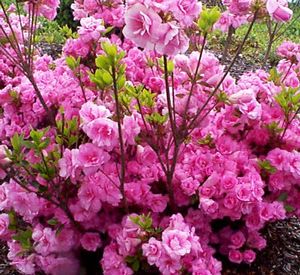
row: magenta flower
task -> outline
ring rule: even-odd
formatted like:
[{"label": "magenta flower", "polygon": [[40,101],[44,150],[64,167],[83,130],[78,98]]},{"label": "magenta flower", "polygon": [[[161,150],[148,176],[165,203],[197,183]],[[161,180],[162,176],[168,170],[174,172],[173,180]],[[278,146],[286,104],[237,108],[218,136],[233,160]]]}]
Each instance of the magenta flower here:
[{"label": "magenta flower", "polygon": [[162,254],[162,244],[161,242],[156,240],[155,238],[151,237],[148,242],[142,245],[143,253],[144,256],[147,257],[147,260],[150,265],[152,265],[156,263],[161,256]]},{"label": "magenta flower", "polygon": [[98,233],[94,233],[91,232],[87,233],[86,233],[81,237],[80,242],[83,248],[88,251],[96,251],[98,247],[102,246],[101,245],[101,241],[100,237]]}]

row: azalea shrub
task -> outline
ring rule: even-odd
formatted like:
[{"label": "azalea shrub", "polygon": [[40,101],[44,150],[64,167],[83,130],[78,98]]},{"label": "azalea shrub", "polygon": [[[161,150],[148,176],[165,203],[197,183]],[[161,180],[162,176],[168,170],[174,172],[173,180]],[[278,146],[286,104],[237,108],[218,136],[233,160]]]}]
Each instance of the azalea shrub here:
[{"label": "azalea shrub", "polygon": [[[255,261],[256,253],[267,245],[260,231],[266,223],[286,218],[291,215],[300,215],[300,151],[300,124],[298,117],[300,106],[300,45],[287,41],[276,50],[281,59],[277,67],[267,71],[249,71],[236,80],[230,75],[230,71],[243,47],[255,23],[268,17],[281,25],[292,18],[292,13],[285,0],[223,1],[228,10],[222,13],[218,8],[207,8],[196,0],[174,0],[160,1],[138,0],[118,1],[76,0],[72,5],[75,20],[80,20],[78,35],[67,40],[60,58],[54,59],[47,55],[41,55],[35,44],[35,32],[39,27],[38,16],[55,19],[58,0],[16,1],[7,8],[1,3],[0,22],[0,210],[0,238],[7,243],[9,262],[24,275],[37,273],[75,275],[85,269],[90,274],[221,274],[223,258],[235,263],[250,264]],[[216,28],[226,31],[229,26],[237,27],[247,21],[249,29],[227,68],[221,64],[217,57],[206,49],[209,34]]]}]

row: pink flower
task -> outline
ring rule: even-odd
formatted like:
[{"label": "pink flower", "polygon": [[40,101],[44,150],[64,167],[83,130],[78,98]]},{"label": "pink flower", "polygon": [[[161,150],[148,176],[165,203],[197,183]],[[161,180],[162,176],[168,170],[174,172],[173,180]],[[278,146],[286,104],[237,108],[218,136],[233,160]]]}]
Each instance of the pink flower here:
[{"label": "pink flower", "polygon": [[235,233],[230,237],[231,242],[231,246],[229,246],[235,249],[238,249],[242,247],[244,244],[246,240],[245,236],[244,235],[241,231],[239,231]]},{"label": "pink flower", "polygon": [[175,229],[172,230],[165,230],[162,235],[162,244],[167,253],[173,258],[178,258],[178,257],[186,255],[186,254],[190,253],[192,245],[189,240],[189,232],[185,232]]},{"label": "pink flower", "polygon": [[120,183],[118,178],[116,177],[112,177],[108,178],[102,175],[101,176],[97,183],[100,193],[100,197],[103,202],[106,202],[114,206],[117,206],[120,202],[122,198],[122,195],[120,191],[119,185]]},{"label": "pink flower", "polygon": [[177,26],[175,22],[169,22],[163,25],[167,27],[166,28],[164,34],[164,36],[161,36],[155,47],[155,49],[159,54],[163,55],[167,55],[171,56],[175,55],[179,53],[185,53],[187,50],[189,46],[189,39],[182,30],[181,31],[179,26]]},{"label": "pink flower", "polygon": [[207,198],[200,198],[199,208],[201,207],[206,214],[210,214],[211,215],[217,213],[217,212],[219,208],[219,204],[215,201],[211,199]]},{"label": "pink flower", "polygon": [[161,274],[178,274],[181,267],[180,260],[179,262],[177,258],[173,258],[171,257],[167,254],[163,254],[159,259],[157,265],[159,268],[159,272],[160,270]]},{"label": "pink flower", "polygon": [[199,187],[199,181],[196,180],[191,177],[185,177],[185,178],[181,180],[180,186],[183,191],[186,195],[190,196],[196,193],[196,192]]},{"label": "pink flower", "polygon": [[97,249],[97,248],[101,246],[101,241],[100,237],[98,233],[86,233],[81,237],[80,242],[83,248],[88,251],[94,251],[94,253]]},{"label": "pink flower", "polygon": [[125,116],[123,120],[124,133],[124,137],[126,140],[128,144],[133,145],[135,144],[135,137],[139,134],[141,129],[139,125],[137,120],[132,116]]},{"label": "pink flower", "polygon": [[87,144],[80,145],[79,150],[78,158],[78,162],[80,163],[83,168],[84,174],[89,175],[96,172],[100,167],[110,159],[110,156],[104,151],[100,148],[90,143],[85,143]]},{"label": "pink flower", "polygon": [[286,166],[287,163],[290,163],[290,157],[287,151],[277,148],[275,148],[275,149],[269,152],[267,158],[270,162],[275,168],[282,171]]},{"label": "pink flower", "polygon": [[102,33],[105,29],[105,27],[103,25],[103,21],[99,19],[95,19],[94,17],[85,17],[87,18],[82,18],[80,21],[81,27],[79,27],[78,32],[78,33],[81,37],[82,40],[87,43],[93,40],[96,41],[98,41],[101,36],[101,31]]},{"label": "pink flower", "polygon": [[0,104],[3,105],[6,103],[8,103],[12,102],[13,98],[12,98],[10,93],[12,89],[12,85],[8,85],[2,89],[0,89]]},{"label": "pink flower", "polygon": [[284,41],[277,49],[277,54],[282,57],[284,57],[288,59],[290,59],[296,56],[299,51],[300,53],[300,45],[292,42],[290,41]]},{"label": "pink flower", "polygon": [[[52,20],[56,17],[57,11],[58,6],[59,8],[60,1],[58,0],[36,0],[38,1],[34,1],[37,7],[37,11],[38,15],[41,15],[50,20]],[[27,10],[30,8],[27,6],[32,4],[30,3],[24,7]],[[32,7],[31,8],[32,10]]]},{"label": "pink flower", "polygon": [[77,177],[79,172],[81,172],[77,169],[79,168],[79,164],[77,160],[78,158],[79,151],[78,149],[74,149],[70,150],[69,149],[65,149],[63,156],[58,162],[59,166],[60,169],[59,174],[61,177],[66,178],[70,177],[72,181],[72,182],[76,181],[76,177]]},{"label": "pink flower", "polygon": [[250,233],[249,231],[247,242],[248,246],[252,247],[250,248],[255,248],[259,250],[261,250],[266,247],[266,240],[256,231],[251,231]]},{"label": "pink flower", "polygon": [[252,192],[250,184],[247,184],[241,183],[236,186],[236,192],[237,198],[241,201],[246,202],[250,201],[250,200],[252,196]]},{"label": "pink flower", "polygon": [[32,235],[32,239],[34,240],[35,244],[35,250],[42,255],[45,256],[52,252],[54,252],[56,247],[56,240],[55,231],[54,231],[50,228],[44,228],[40,225],[39,225],[34,228]]},{"label": "pink flower", "polygon": [[229,193],[224,199],[223,203],[226,208],[229,209],[233,209],[240,203],[235,194],[231,193]]},{"label": "pink flower", "polygon": [[46,274],[61,275],[72,275],[79,274],[79,261],[71,255],[65,256],[60,256],[53,254],[42,257],[44,256],[39,256],[37,257],[37,261],[40,267],[44,270]]},{"label": "pink flower", "polygon": [[3,213],[1,214],[0,215],[0,237],[2,238],[6,237],[9,232],[9,229],[8,228],[10,223],[8,214],[4,213]]},{"label": "pink flower", "polygon": [[227,191],[228,190],[232,190],[238,183],[238,181],[236,177],[233,173],[229,172],[228,172],[226,173],[225,173],[221,181],[221,185],[223,189]]},{"label": "pink flower", "polygon": [[33,254],[27,257],[22,258],[18,258],[12,261],[11,264],[15,266],[17,270],[24,274],[31,275],[32,273],[32,275],[36,274],[35,265],[34,261],[35,259]]},{"label": "pink flower", "polygon": [[8,184],[4,183],[0,185],[0,211],[1,211],[7,208],[9,203],[8,196],[8,192],[7,188]]},{"label": "pink flower", "polygon": [[161,37],[162,33],[165,33],[166,29],[166,25],[162,25],[162,20],[159,15],[150,8],[150,9],[141,4],[137,3],[128,9],[125,14],[125,26],[123,30],[124,36],[129,39],[136,43],[137,46],[147,49],[153,49],[155,44]]},{"label": "pink flower", "polygon": [[116,275],[121,274],[125,275],[129,275],[133,274],[133,271],[129,268],[127,266],[124,261],[123,257],[118,254],[117,250],[117,246],[115,243],[111,243],[111,244],[105,247],[102,260],[101,261],[101,265],[105,274],[109,274]]},{"label": "pink flower", "polygon": [[83,124],[86,124],[98,118],[109,118],[107,117],[111,116],[111,112],[103,105],[97,105],[94,103],[90,101],[89,101],[82,105],[82,106],[79,112],[81,118],[83,122]]},{"label": "pink flower", "polygon": [[195,0],[176,0],[178,1],[174,1],[170,2],[172,3],[169,9],[173,14],[180,24],[181,24],[185,27],[192,25],[193,21],[197,18],[201,10],[202,6],[201,2],[199,2]]},{"label": "pink flower", "polygon": [[236,0],[228,1],[226,0],[224,1],[226,5],[230,4],[229,6],[229,10],[232,14],[236,15],[240,15],[247,14],[248,11],[249,13],[249,9],[250,7],[251,1],[247,0]]},{"label": "pink flower", "polygon": [[5,145],[0,145],[0,175],[0,179],[4,179],[6,177],[6,173],[1,167],[2,166],[3,168],[8,164],[11,162],[9,158],[7,158],[6,153],[6,152],[8,149],[9,148]]},{"label": "pink flower", "polygon": [[94,144],[98,145],[99,147],[103,147],[109,151],[113,150],[116,145],[118,144],[118,140],[117,123],[109,119],[105,118],[98,118],[87,124],[84,129],[84,130],[90,139],[91,138]]},{"label": "pink flower", "polygon": [[293,12],[292,10],[288,8],[288,2],[285,0],[267,0],[267,2],[266,7],[268,12],[273,19],[278,22],[285,22],[290,20],[293,14]]},{"label": "pink flower", "polygon": [[256,256],[255,252],[252,250],[248,250],[250,249],[246,250],[243,253],[243,261],[249,264],[250,264],[255,261]]},{"label": "pink flower", "polygon": [[232,24],[232,13],[231,15],[228,11],[224,11],[221,16],[214,26],[214,29],[218,29],[222,31],[223,32],[228,32],[229,28]]},{"label": "pink flower", "polygon": [[229,253],[229,260],[234,263],[241,263],[243,259],[243,257],[242,253],[238,250],[230,250]]},{"label": "pink flower", "polygon": [[164,196],[160,194],[153,194],[149,193],[147,197],[147,204],[150,206],[151,210],[155,213],[161,213],[166,209],[168,201],[169,200],[167,196]]},{"label": "pink flower", "polygon": [[271,219],[273,215],[272,213],[273,211],[271,210],[273,210],[271,206],[267,203],[263,203],[261,206],[260,211],[260,218],[263,220],[267,221]]},{"label": "pink flower", "polygon": [[151,237],[148,242],[142,245],[143,255],[146,257],[149,264],[152,265],[156,263],[158,261],[162,254],[162,244],[161,242],[156,240],[155,238]]},{"label": "pink flower", "polygon": [[91,182],[87,183],[86,183],[81,186],[78,192],[78,197],[81,205],[85,210],[90,211],[94,213],[96,213],[101,209],[102,203],[101,205],[100,195],[100,191],[99,187],[95,185]]}]

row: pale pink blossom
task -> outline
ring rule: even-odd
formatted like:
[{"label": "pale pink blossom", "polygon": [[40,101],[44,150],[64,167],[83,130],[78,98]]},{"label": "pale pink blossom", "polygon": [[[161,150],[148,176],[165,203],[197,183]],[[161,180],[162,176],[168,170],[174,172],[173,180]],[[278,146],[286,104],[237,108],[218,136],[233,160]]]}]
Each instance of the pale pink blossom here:
[{"label": "pale pink blossom", "polygon": [[190,253],[192,245],[190,241],[189,240],[189,232],[185,232],[175,229],[171,230],[167,230],[163,232],[162,237],[162,244],[164,248],[170,257],[175,258],[186,255],[186,254]]},{"label": "pale pink blossom", "polygon": [[288,1],[284,0],[267,0],[266,7],[268,12],[273,19],[278,22],[285,22],[290,20],[293,14],[293,12],[292,10],[288,8]]},{"label": "pale pink blossom", "polygon": [[155,238],[151,237],[148,242],[142,245],[143,253],[144,256],[146,257],[149,264],[152,265],[156,263],[158,261],[162,254],[162,244],[161,242],[156,240]]},{"label": "pale pink blossom", "polygon": [[126,11],[125,16],[125,26],[123,30],[125,37],[131,40],[135,43],[140,47],[147,49],[153,49],[155,44],[161,37],[163,33],[165,33],[167,26],[162,24],[162,20],[158,14],[154,10],[150,9],[143,5],[138,3],[132,6]]},{"label": "pale pink blossom", "polygon": [[118,143],[118,136],[117,123],[109,119],[105,118],[97,118],[91,122],[86,125],[84,129],[88,137],[92,139],[93,143],[100,147],[104,148],[109,151],[111,151]]}]

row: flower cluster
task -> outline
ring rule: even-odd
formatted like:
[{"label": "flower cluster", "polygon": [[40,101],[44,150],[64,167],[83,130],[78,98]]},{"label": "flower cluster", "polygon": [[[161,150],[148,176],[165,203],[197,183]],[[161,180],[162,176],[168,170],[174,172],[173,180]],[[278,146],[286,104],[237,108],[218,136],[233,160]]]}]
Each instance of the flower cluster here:
[{"label": "flower cluster", "polygon": [[[228,8],[223,12],[221,17],[215,26],[215,29],[219,29],[223,32],[228,32],[230,27],[236,29],[242,25],[248,22],[253,15],[253,11],[254,11],[260,6],[265,4],[261,1],[237,0],[224,0],[223,4]],[[288,1],[284,0],[267,0],[265,5],[266,11],[269,17],[276,22],[280,23],[289,21],[292,18],[293,12],[292,10],[288,8]]]},{"label": "flower cluster", "polygon": [[[256,253],[267,245],[260,231],[266,223],[282,219],[293,214],[300,215],[299,192],[300,164],[300,123],[298,118],[300,93],[300,46],[287,41],[277,49],[282,61],[269,72],[262,70],[244,73],[237,81],[214,55],[205,49],[206,34],[222,22],[216,9],[202,9],[200,2],[183,0],[157,1],[111,1],[77,1],[73,4],[74,14],[80,21],[77,38],[71,38],[66,43],[61,57],[55,60],[46,55],[40,56],[37,51],[27,67],[14,62],[27,44],[21,42],[19,52],[4,39],[0,49],[0,209],[0,238],[7,242],[9,248],[8,259],[23,274],[79,274],[82,267],[81,255],[93,255],[97,262],[97,268],[105,274],[135,274],[133,272],[159,274],[221,274],[221,265],[215,254],[222,254],[232,262],[250,264],[255,260]],[[226,4],[230,13],[245,18],[253,18],[252,1],[233,1]],[[9,14],[17,35],[16,39],[24,40],[15,9],[11,8]],[[199,51],[189,51],[189,34],[192,30],[201,39]],[[11,31],[4,15],[0,14],[0,21],[6,22],[0,35]],[[274,4],[268,2],[272,7],[271,17],[282,18]],[[53,2],[41,1],[39,7],[48,7]],[[111,31],[106,25],[115,25],[116,31],[104,36]],[[25,14],[21,20],[29,20]]]}]

